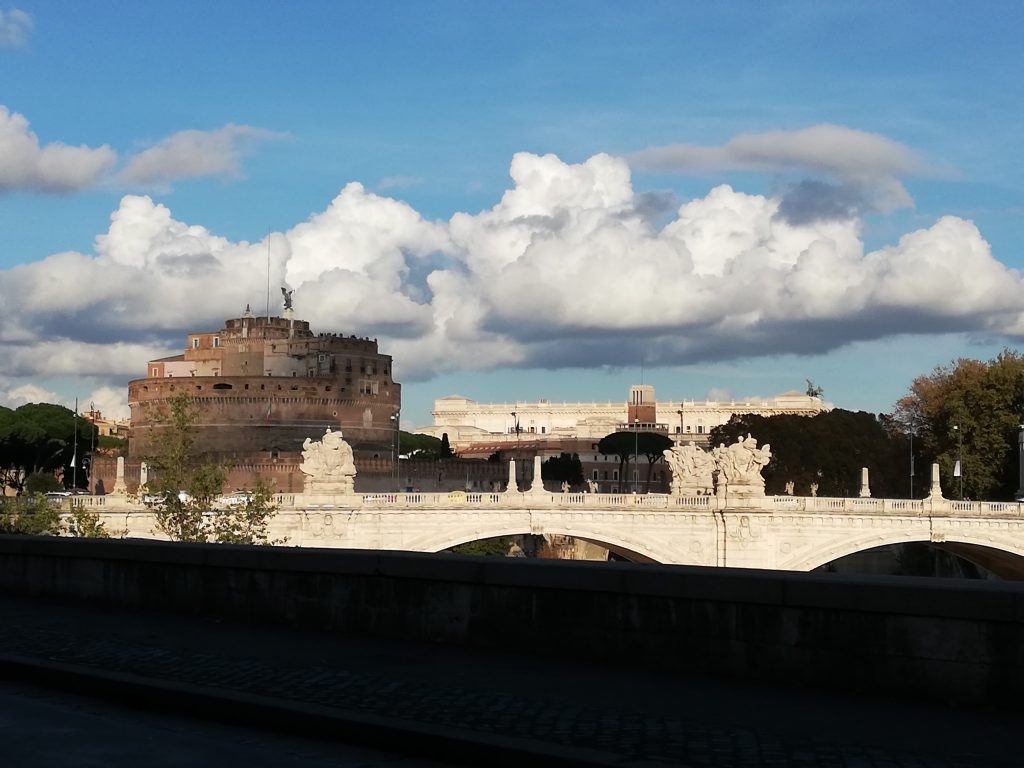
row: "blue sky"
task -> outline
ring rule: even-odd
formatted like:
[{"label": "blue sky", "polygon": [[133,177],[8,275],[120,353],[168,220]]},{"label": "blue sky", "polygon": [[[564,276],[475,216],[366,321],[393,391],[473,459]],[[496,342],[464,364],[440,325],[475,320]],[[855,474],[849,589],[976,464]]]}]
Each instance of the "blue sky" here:
[{"label": "blue sky", "polygon": [[[915,376],[959,356],[988,357],[1020,340],[1024,303],[1020,282],[1024,177],[1019,142],[1024,98],[1020,3],[642,3],[132,3],[0,2],[0,210],[0,301],[7,305],[0,330],[0,402],[92,396],[111,410],[123,405],[125,381],[143,373],[146,359],[181,348],[186,334],[261,303],[269,232],[276,280],[296,289],[296,310],[321,328],[379,336],[405,386],[406,423],[425,423],[434,398],[455,392],[480,399],[622,400],[641,374],[666,398],[767,396],[816,381],[837,406],[887,411]],[[85,148],[78,155],[46,156],[54,143]],[[40,153],[26,161],[25,139],[31,133]]]}]

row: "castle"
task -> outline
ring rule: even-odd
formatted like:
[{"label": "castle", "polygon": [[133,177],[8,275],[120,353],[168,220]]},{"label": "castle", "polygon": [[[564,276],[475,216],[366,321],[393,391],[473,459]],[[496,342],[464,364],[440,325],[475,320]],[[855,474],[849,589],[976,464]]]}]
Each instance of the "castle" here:
[{"label": "castle", "polygon": [[394,443],[401,403],[401,386],[392,379],[392,357],[379,353],[376,340],[328,333],[313,334],[307,321],[296,320],[287,304],[283,317],[255,317],[247,306],[242,317],[228,320],[221,330],[190,334],[183,354],[148,361],[146,377],[128,383],[132,430],[129,459],[141,459],[151,454],[159,431],[165,428],[170,398],[187,391],[198,410],[197,443],[205,451],[221,457],[247,460],[274,459],[283,454],[299,454],[304,438],[321,435],[327,427],[341,431],[359,456],[388,455]]}]

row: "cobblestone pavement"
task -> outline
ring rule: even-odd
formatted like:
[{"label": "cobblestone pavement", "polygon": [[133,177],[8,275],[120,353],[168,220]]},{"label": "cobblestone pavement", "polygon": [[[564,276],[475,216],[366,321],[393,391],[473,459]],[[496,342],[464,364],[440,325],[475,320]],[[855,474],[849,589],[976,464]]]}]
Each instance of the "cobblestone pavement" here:
[{"label": "cobblestone pavement", "polygon": [[120,766],[155,768],[181,768],[185,766],[206,766],[250,768],[455,768],[451,763],[420,759],[404,755],[206,721],[161,712],[141,711],[74,694],[0,680],[0,737],[3,765],[15,768],[113,768]]},{"label": "cobblestone pavement", "polygon": [[0,653],[177,683],[385,717],[395,722],[455,729],[462,733],[508,737],[538,745],[598,752],[620,765],[811,768],[999,768],[1024,764],[1010,749],[1016,734],[1010,718],[843,698],[830,694],[800,693],[691,682],[598,667],[336,637],[157,614],[132,614],[2,597],[0,601]]}]

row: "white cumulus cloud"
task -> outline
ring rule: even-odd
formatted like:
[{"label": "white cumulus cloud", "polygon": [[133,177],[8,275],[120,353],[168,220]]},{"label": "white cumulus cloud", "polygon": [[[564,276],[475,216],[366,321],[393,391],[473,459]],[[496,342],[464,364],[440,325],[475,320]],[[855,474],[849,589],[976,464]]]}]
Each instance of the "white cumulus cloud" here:
[{"label": "white cumulus cloud", "polygon": [[904,334],[962,332],[1024,337],[1024,279],[996,259],[974,223],[948,216],[874,251],[865,250],[858,215],[797,218],[780,214],[786,195],[752,195],[722,184],[680,205],[666,223],[651,225],[647,193],[635,191],[626,160],[599,154],[579,164],[521,152],[512,159],[510,187],[491,209],[433,222],[405,203],[348,183],[325,209],[261,242],[235,242],[175,218],[169,209],[146,196],[125,195],[91,254],[65,252],[0,273],[0,302],[6,309],[0,340],[11,390],[33,378],[74,375],[110,376],[105,385],[143,374],[146,360],[182,351],[188,331],[214,330],[249,305],[260,315],[265,311],[269,254],[272,314],[280,312],[279,285],[293,289],[296,316],[311,321],[315,330],[379,337],[382,350],[394,356],[399,379],[426,378],[440,371],[523,366],[565,368],[634,363],[641,349],[648,366],[734,359],[756,354],[824,352],[854,341]]},{"label": "white cumulus cloud", "polygon": [[219,129],[209,131],[191,130],[180,131],[165,138],[149,148],[130,157],[120,175],[123,180],[132,184],[159,184],[177,180],[210,176],[240,176],[242,156],[256,143],[282,137],[281,135],[265,129],[250,126],[229,124]]},{"label": "white cumulus cloud", "polygon": [[84,146],[74,147],[58,142],[40,145],[38,138],[30,129],[27,118],[0,105],[0,193],[21,189],[47,193],[69,193],[91,186],[116,163],[116,153],[106,145],[94,148]]},{"label": "white cumulus cloud", "polygon": [[912,200],[899,178],[935,172],[918,153],[906,146],[881,135],[831,124],[822,124],[802,129],[740,135],[719,146],[704,146],[682,143],[648,148],[629,155],[630,165],[639,170],[667,173],[705,173],[719,171],[742,171],[813,174],[837,180],[837,185],[806,179],[796,184],[784,200],[779,212],[791,220],[799,222],[822,217],[855,218],[863,212],[885,212],[912,205]]}]

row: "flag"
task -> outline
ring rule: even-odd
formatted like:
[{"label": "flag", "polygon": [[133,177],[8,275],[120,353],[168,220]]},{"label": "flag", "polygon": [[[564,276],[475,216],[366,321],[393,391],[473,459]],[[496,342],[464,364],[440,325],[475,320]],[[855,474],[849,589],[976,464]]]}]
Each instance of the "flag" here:
[{"label": "flag", "polygon": [[953,473],[953,477],[961,477],[961,463],[959,459],[955,463]]}]

